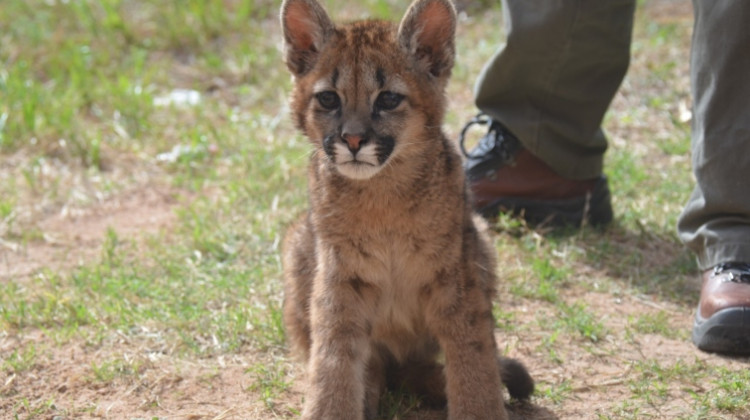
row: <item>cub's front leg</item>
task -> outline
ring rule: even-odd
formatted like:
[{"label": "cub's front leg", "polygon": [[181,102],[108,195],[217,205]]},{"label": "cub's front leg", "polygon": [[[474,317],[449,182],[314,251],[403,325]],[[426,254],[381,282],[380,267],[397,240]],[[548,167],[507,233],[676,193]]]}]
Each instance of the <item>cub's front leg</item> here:
[{"label": "cub's front leg", "polygon": [[368,327],[370,323],[360,295],[363,282],[358,278],[325,266],[315,278],[312,298],[310,303],[312,348],[308,367],[309,385],[302,418],[308,420],[360,420],[364,418],[367,365],[370,355],[370,348]]},{"label": "cub's front leg", "polygon": [[501,388],[501,381],[497,365],[497,348],[494,338],[494,323],[490,300],[477,285],[468,288],[464,282],[464,290],[459,291],[454,279],[443,279],[432,293],[429,311],[430,328],[434,331],[444,352],[445,362],[446,396],[448,409],[448,420],[507,420],[507,415],[505,411]]}]

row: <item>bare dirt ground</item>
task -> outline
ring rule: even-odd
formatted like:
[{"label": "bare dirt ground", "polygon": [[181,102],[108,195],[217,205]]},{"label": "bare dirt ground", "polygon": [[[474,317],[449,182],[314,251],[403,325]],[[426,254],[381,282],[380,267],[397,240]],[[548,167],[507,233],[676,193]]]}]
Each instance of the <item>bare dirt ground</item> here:
[{"label": "bare dirt ground", "polygon": [[[261,419],[290,416],[301,405],[304,383],[301,364],[288,361],[288,378],[293,384],[273,410],[269,410],[260,394],[254,388],[250,368],[272,356],[255,353],[201,360],[177,358],[170,354],[169,345],[143,331],[139,336],[114,336],[99,344],[73,339],[59,346],[51,345],[43,330],[20,336],[0,337],[0,355],[33,343],[38,345],[35,365],[21,375],[0,374],[0,392],[12,397],[0,402],[0,413],[9,413],[19,402],[15,395],[24,397],[33,405],[54,400],[50,410],[60,412],[56,420],[80,418],[135,419],[145,418],[206,419]],[[667,366],[679,360],[702,361],[707,369],[730,368],[747,365],[747,361],[723,358],[699,352],[683,339],[669,339],[657,334],[642,334],[627,340],[613,336],[606,339],[611,342],[584,352],[573,353],[571,349],[580,348],[580,343],[558,341],[556,350],[566,355],[566,364],[559,365],[540,354],[539,343],[545,339],[541,333],[498,333],[498,343],[509,350],[508,355],[523,360],[537,381],[565,385],[571,394],[561,406],[515,403],[508,408],[513,419],[545,419],[592,418],[595,413],[609,414],[614,401],[623,401],[631,394],[626,385],[637,360],[650,359]],[[608,327],[616,327],[631,315],[666,310],[669,314],[668,322],[678,329],[689,330],[690,311],[680,306],[628,297],[616,300],[598,293],[583,296],[591,305],[591,310],[609,320]],[[669,419],[685,416],[689,401],[683,400],[686,392],[702,393],[702,387],[689,384],[665,391],[675,397],[669,404],[661,404],[649,413],[649,417]],[[115,358],[126,360],[133,374],[103,384],[95,379],[94,366]],[[534,323],[538,309],[532,305],[515,306],[507,308],[518,314],[517,323]],[[445,412],[423,410],[410,413],[407,419],[439,420],[445,418]],[[77,413],[69,418],[65,413]]]},{"label": "bare dirt ground", "polygon": [[174,207],[177,203],[173,193],[168,188],[151,185],[146,185],[119,194],[94,205],[70,211],[63,209],[39,220],[36,224],[42,235],[41,240],[32,241],[25,246],[15,245],[6,245],[0,252],[0,279],[20,279],[29,277],[43,268],[66,271],[95,257],[100,251],[108,229],[113,229],[118,236],[130,240],[142,239],[146,235],[169,229],[175,219]]},{"label": "bare dirt ground", "polygon": [[[271,410],[253,384],[252,367],[279,356],[250,351],[246,354],[205,359],[183,359],[173,355],[167,343],[145,330],[135,335],[114,335],[94,344],[74,337],[56,346],[46,331],[39,330],[12,336],[0,334],[0,354],[9,355],[13,350],[36,345],[34,366],[18,375],[0,371],[0,393],[10,397],[0,402],[0,413],[10,413],[24,400],[34,408],[51,401],[47,411],[59,413],[53,419],[92,418],[258,419],[290,416],[301,406],[304,384],[303,366],[291,360],[286,363],[287,380],[293,384]],[[648,359],[664,366],[683,360],[705,364],[706,369],[737,369],[748,364],[747,359],[724,358],[699,352],[685,340],[684,334],[672,339],[658,334],[642,334],[626,337],[627,321],[638,315],[665,313],[667,325],[677,331],[690,331],[692,307],[635,295],[603,293],[574,289],[565,292],[567,298],[586,302],[590,311],[601,317],[611,334],[602,343],[580,352],[581,343],[562,338],[554,344],[557,351],[565,355],[566,364],[555,363],[543,354],[544,331],[498,332],[498,342],[510,356],[523,360],[538,381],[566,387],[568,395],[561,405],[514,404],[509,407],[512,419],[592,418],[593,413],[609,414],[614,401],[624,401],[630,394],[627,384],[634,374],[635,361]],[[176,191],[154,185],[143,185],[71,214],[56,213],[38,222],[44,238],[15,249],[2,250],[0,281],[21,281],[43,269],[67,271],[84,262],[98,257],[109,228],[114,229],[121,240],[137,242],[153,234],[171,229],[176,220],[175,211],[179,204]],[[651,418],[675,418],[687,415],[685,395],[704,392],[701,386],[691,383],[663,391],[674,397],[669,403],[656,405],[648,413]],[[518,302],[501,293],[501,304],[516,315],[515,322],[520,325],[537,323],[544,306],[533,301]],[[94,367],[114,359],[126,361],[131,374],[105,383],[97,380]],[[410,413],[408,419],[445,419],[444,412],[424,410]],[[607,273],[588,272],[592,279]]]}]

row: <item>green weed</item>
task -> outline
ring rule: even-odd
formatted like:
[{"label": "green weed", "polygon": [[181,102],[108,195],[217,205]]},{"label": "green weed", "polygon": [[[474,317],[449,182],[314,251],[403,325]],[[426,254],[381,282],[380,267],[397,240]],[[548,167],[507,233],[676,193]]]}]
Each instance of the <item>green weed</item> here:
[{"label": "green weed", "polygon": [[536,396],[543,399],[548,400],[554,404],[561,404],[568,398],[569,398],[572,391],[572,385],[567,381],[562,381],[561,383],[555,384],[542,383],[537,385],[535,392]]},{"label": "green weed", "polygon": [[532,279],[522,279],[512,285],[510,290],[512,294],[521,297],[537,299],[551,303],[556,303],[559,299],[559,291],[564,287],[568,274],[567,269],[555,267],[549,258],[536,256],[532,258],[530,265]]},{"label": "green weed", "polygon": [[254,382],[250,385],[249,390],[257,392],[261,395],[261,398],[268,409],[274,411],[278,408],[276,400],[288,389],[291,384],[288,377],[286,369],[278,363],[272,364],[258,364],[252,367],[249,371],[254,377]]},{"label": "green weed", "polygon": [[606,328],[597,315],[587,310],[586,305],[577,301],[573,305],[563,304],[559,306],[561,314],[555,322],[555,325],[559,325],[572,332],[576,332],[590,341],[595,343],[603,339],[607,333]]},{"label": "green weed", "polygon": [[422,403],[420,398],[411,393],[401,390],[387,391],[381,398],[379,409],[379,417],[391,419],[394,418],[402,418],[418,411]]},{"label": "green weed", "polygon": [[17,374],[27,371],[33,367],[37,359],[37,353],[36,346],[32,344],[25,346],[25,348],[12,351],[9,355],[2,360],[2,369],[10,371]]},{"label": "green weed", "polygon": [[682,338],[685,336],[685,332],[672,327],[669,322],[669,315],[664,311],[660,311],[654,314],[648,313],[641,315],[635,319],[631,319],[630,324],[636,332],[646,334],[659,334],[665,337],[674,339],[678,338]]},{"label": "green weed", "polygon": [[114,381],[118,378],[137,375],[140,369],[140,363],[132,360],[127,360],[120,358],[110,360],[99,363],[93,363],[90,367],[92,375],[90,380],[103,383],[110,383]]}]

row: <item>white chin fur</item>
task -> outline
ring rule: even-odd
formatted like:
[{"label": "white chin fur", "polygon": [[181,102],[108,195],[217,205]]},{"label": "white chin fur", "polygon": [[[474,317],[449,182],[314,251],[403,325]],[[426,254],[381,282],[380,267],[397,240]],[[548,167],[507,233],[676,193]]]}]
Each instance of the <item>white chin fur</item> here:
[{"label": "white chin fur", "polygon": [[366,180],[371,178],[380,171],[381,167],[379,166],[374,166],[370,164],[357,162],[348,162],[346,163],[336,165],[338,172],[345,177],[357,180]]},{"label": "white chin fur", "polygon": [[379,172],[383,166],[378,163],[376,152],[376,147],[372,144],[365,145],[357,154],[356,161],[348,149],[343,144],[339,143],[334,146],[336,156],[335,160],[337,169],[340,174],[348,178],[358,180],[365,180],[369,179]]}]

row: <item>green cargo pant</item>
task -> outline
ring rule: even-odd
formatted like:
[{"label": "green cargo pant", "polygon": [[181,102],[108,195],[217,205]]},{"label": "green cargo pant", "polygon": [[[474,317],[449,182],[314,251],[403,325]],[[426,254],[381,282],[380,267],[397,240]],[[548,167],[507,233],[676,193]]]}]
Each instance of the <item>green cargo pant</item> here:
[{"label": "green cargo pant", "polygon": [[[476,85],[475,100],[479,109],[501,122],[518,137],[525,147],[544,161],[560,174],[571,179],[587,179],[601,175],[607,140],[601,128],[602,119],[628,68],[635,0],[503,0],[508,41],[485,67]],[[735,261],[750,262],[750,24],[750,2],[730,0],[694,0],[695,20],[691,58],[691,74],[694,111],[692,142],[692,158],[697,184],[678,222],[678,235],[696,255],[700,268],[707,269],[719,263]]]}]

